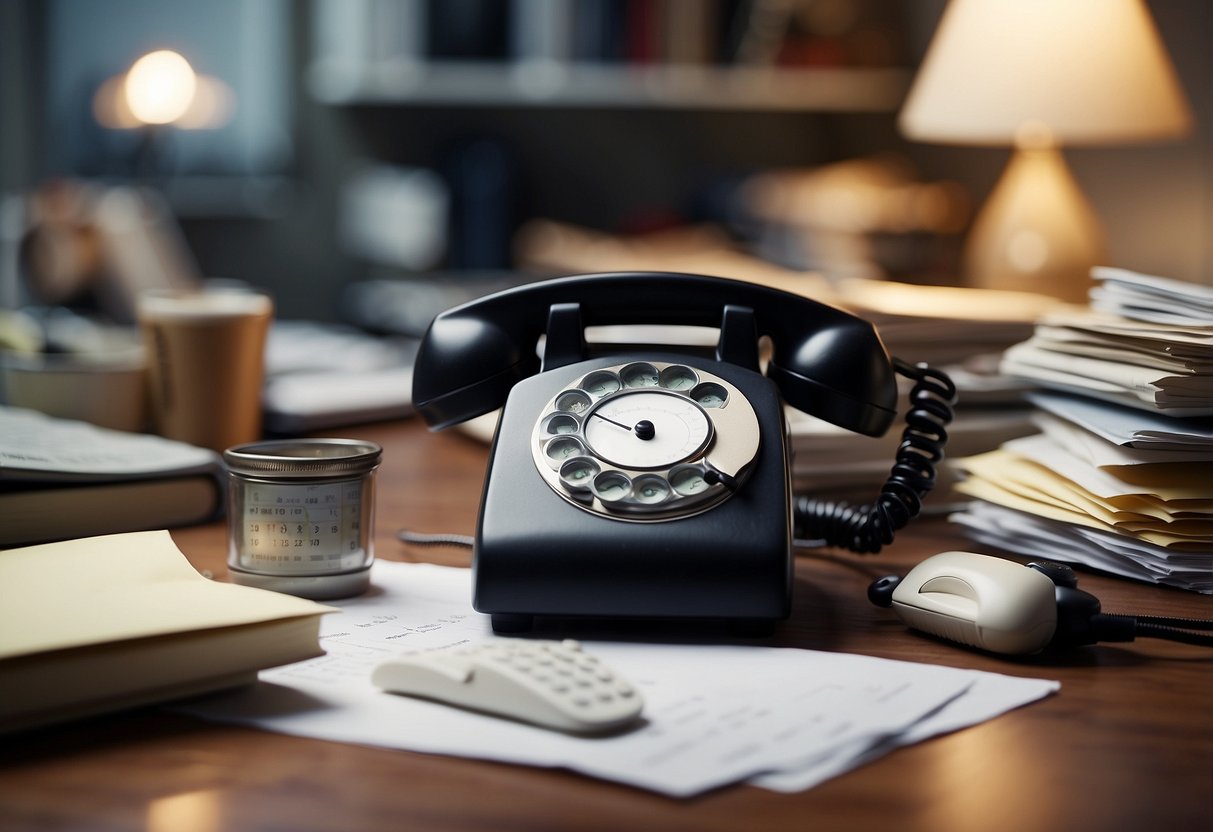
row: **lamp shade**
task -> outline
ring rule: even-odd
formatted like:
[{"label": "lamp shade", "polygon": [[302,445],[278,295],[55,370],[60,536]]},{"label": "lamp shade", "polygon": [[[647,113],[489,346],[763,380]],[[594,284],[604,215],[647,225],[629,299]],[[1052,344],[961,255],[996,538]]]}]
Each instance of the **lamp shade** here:
[{"label": "lamp shade", "polygon": [[1191,129],[1191,113],[1151,17],[1141,0],[951,0],[900,115],[900,128],[910,139],[959,144],[1006,145],[1024,137],[1024,130],[1040,129],[1051,140],[1067,145],[1133,142],[1181,136]]}]

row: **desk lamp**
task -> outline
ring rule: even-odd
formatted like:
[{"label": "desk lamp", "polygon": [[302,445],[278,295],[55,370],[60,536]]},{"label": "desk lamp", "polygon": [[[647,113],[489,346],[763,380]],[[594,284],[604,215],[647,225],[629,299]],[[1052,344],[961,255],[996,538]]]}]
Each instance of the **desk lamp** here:
[{"label": "desk lamp", "polygon": [[234,107],[234,96],[230,87],[218,78],[197,73],[183,56],[170,50],[158,50],[141,56],[126,72],[108,79],[98,88],[93,98],[93,113],[98,123],[107,128],[141,131],[143,140],[136,159],[136,167],[140,173],[166,174],[161,156],[169,127],[180,130],[215,129],[223,126],[230,120]]},{"label": "desk lamp", "polygon": [[211,129],[223,126],[231,117],[234,104],[231,88],[218,78],[196,73],[184,56],[169,50],[158,50],[144,55],[134,62],[127,72],[107,79],[98,89],[93,100],[93,114],[102,126],[113,129],[136,129],[151,126],[171,125],[180,129]]},{"label": "desk lamp", "polygon": [[1076,301],[1085,300],[1090,268],[1102,258],[1102,237],[1098,221],[1060,153],[1061,146],[1111,144],[1179,137],[1191,130],[1191,113],[1154,25],[1142,0],[951,0],[899,116],[902,133],[915,140],[968,145],[1013,145],[1012,159],[974,223],[963,255],[967,281],[977,287],[1028,290]]}]

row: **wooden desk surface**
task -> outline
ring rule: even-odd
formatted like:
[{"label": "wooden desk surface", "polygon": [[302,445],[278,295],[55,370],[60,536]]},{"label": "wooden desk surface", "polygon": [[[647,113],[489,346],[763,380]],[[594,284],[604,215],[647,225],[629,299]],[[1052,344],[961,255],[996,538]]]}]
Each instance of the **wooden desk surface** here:
[{"label": "wooden desk surface", "polygon": [[[743,784],[683,802],[565,772],[302,739],[146,710],[0,739],[0,829],[302,830],[319,829],[520,830],[863,830],[1207,830],[1213,827],[1213,650],[1153,641],[1088,648],[1066,658],[1010,660],[969,652],[909,632],[887,612],[868,605],[864,589],[873,576],[901,571],[937,550],[972,547],[942,520],[923,520],[910,528],[881,556],[811,555],[798,558],[795,612],[769,644],[858,653],[1061,680],[1061,693],[974,728],[909,747],[806,792],[785,796]],[[341,435],[378,440],[386,449],[378,484],[377,557],[467,565],[471,556],[463,550],[408,550],[394,536],[401,525],[421,531],[472,533],[487,450],[457,433],[428,434],[418,420],[343,431]],[[1211,598],[1082,573],[1081,585],[1102,599],[1104,610],[1213,618]],[[175,531],[173,537],[195,565],[224,577],[225,529],[221,524]]]}]

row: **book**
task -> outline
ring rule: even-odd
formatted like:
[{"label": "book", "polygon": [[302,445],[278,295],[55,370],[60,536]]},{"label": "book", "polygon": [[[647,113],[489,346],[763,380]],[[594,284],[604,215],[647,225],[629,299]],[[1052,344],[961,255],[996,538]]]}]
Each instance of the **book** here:
[{"label": "book", "polygon": [[174,527],[210,521],[222,515],[224,491],[223,467],[220,457],[212,451],[152,435],[111,430],[72,420],[60,419],[22,408],[0,407],[0,546],[11,546],[113,533]]},{"label": "book", "polygon": [[0,608],[0,677],[4,680],[0,706],[0,733],[205,693],[254,682],[259,670],[323,655],[319,645],[319,617],[333,608],[283,594],[206,579],[195,570],[164,529],[96,537],[0,551],[0,582],[6,597]]}]

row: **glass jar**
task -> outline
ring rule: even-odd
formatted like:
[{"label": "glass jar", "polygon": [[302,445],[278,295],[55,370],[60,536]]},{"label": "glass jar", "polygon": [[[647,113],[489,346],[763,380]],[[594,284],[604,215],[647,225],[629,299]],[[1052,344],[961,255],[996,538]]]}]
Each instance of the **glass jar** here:
[{"label": "glass jar", "polygon": [[236,446],[224,451],[223,457],[229,471],[229,541],[228,564],[232,579],[237,583],[314,599],[331,599],[358,595],[369,587],[369,572],[374,559],[373,542],[375,476],[383,449],[374,442],[325,438],[263,441]]}]

